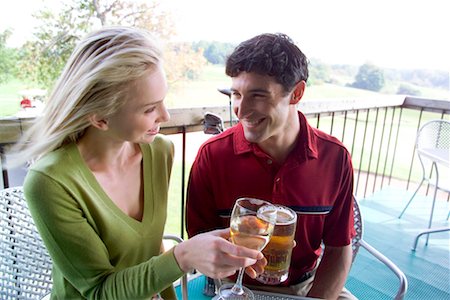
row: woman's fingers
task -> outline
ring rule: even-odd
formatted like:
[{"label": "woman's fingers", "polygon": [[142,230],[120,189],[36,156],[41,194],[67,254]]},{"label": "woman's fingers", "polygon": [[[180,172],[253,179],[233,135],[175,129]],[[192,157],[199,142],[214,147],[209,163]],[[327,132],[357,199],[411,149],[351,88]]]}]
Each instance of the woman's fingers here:
[{"label": "woman's fingers", "polygon": [[[234,274],[236,270],[254,265],[264,258],[261,252],[241,246],[235,245],[228,241],[229,233],[229,228],[222,230],[217,230],[210,232],[197,235],[186,241],[177,245],[174,250],[175,257],[182,270],[187,270],[196,269],[204,274],[214,278],[220,278],[227,277]],[[259,272],[260,269],[257,264],[256,270],[248,271],[252,274]]]},{"label": "woman's fingers", "polygon": [[210,234],[221,237],[227,240],[229,239],[230,235],[230,229],[228,228],[224,228],[226,229],[219,229],[211,231]]}]

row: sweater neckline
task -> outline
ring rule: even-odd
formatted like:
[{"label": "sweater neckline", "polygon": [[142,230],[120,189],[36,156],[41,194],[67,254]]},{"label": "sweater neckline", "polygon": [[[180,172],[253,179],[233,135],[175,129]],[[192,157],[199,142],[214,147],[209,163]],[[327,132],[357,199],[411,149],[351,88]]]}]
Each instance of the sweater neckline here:
[{"label": "sweater neckline", "polygon": [[151,189],[150,190],[145,181],[152,182],[151,178],[152,174],[148,170],[147,164],[149,163],[148,153],[143,150],[143,145],[140,145],[142,153],[142,167],[144,172],[143,177],[150,180],[143,180],[144,200],[144,204],[142,220],[140,221],[128,215],[119,208],[112,200],[97,180],[92,171],[91,171],[82,157],[76,143],[72,143],[67,149],[68,153],[76,163],[80,171],[86,179],[86,180],[97,194],[103,203],[116,217],[121,219],[136,231],[140,232],[144,228],[145,224],[151,221],[150,211],[153,210],[149,206],[149,201],[146,200],[150,197]]}]

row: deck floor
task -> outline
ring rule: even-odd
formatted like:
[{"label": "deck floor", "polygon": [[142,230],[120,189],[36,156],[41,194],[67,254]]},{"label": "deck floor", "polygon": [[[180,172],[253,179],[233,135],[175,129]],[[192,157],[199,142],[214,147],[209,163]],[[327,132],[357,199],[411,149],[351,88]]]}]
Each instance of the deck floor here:
[{"label": "deck floor", "polygon": [[[420,237],[415,252],[411,250],[416,235],[422,230],[427,228],[431,209],[431,196],[425,196],[418,193],[400,220],[398,216],[412,195],[412,192],[397,188],[385,187],[384,189],[359,201],[364,223],[364,239],[394,262],[407,276],[409,286],[405,299],[450,299],[450,251],[449,232],[435,233],[430,235],[429,243],[425,246],[426,236]],[[361,299],[392,299],[399,282],[391,271],[377,261],[368,253],[361,249],[352,267],[346,286],[350,290]],[[446,220],[449,210],[449,203],[441,198],[436,203],[432,227],[448,227],[450,223]]]},{"label": "deck floor", "polygon": [[[429,244],[425,246],[426,236],[420,238],[415,253],[411,249],[416,235],[422,230],[427,228],[431,207],[431,196],[417,195],[401,219],[397,218],[413,193],[397,187],[384,187],[383,189],[359,201],[364,227],[364,240],[381,252],[390,259],[406,274],[408,281],[408,289],[405,299],[411,300],[416,299],[450,299],[450,251],[449,232],[437,233],[430,235]],[[386,267],[365,250],[361,248],[354,262],[345,287],[360,299],[393,299],[399,285],[397,277]],[[449,203],[441,198],[436,204],[432,227],[440,227],[449,226],[449,222],[446,220],[449,209]],[[199,277],[189,283],[189,297],[198,300],[212,298],[201,295],[204,285],[204,277]]]}]

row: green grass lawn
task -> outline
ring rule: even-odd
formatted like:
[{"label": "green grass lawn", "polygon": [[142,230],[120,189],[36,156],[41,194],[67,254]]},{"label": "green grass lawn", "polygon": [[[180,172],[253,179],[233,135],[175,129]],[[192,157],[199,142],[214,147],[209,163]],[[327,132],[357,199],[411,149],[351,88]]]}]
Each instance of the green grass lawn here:
[{"label": "green grass lawn", "polygon": [[6,84],[0,84],[0,117],[5,116],[10,116],[16,114],[20,109],[20,103],[21,99],[20,91],[26,89],[27,89],[31,86],[18,80],[12,80]]},{"label": "green grass lawn", "polygon": [[[402,110],[401,125],[398,133],[400,142],[395,143],[397,132],[397,127],[399,116],[399,112],[397,111],[392,122],[392,109],[386,110],[380,109],[377,117],[376,111],[371,111],[368,117],[367,128],[365,127],[367,115],[366,112],[360,112],[356,126],[356,114],[348,114],[345,126],[346,130],[343,137],[344,115],[335,116],[333,124],[333,129],[331,132],[331,117],[321,117],[319,125],[319,129],[335,136],[343,142],[352,155],[352,160],[354,168],[377,173],[384,173],[398,179],[407,180],[409,176],[411,163],[413,167],[410,180],[417,181],[421,179],[421,168],[415,156],[414,147],[420,111],[416,110],[406,109]],[[441,118],[440,113],[428,112],[422,112],[421,124],[433,119],[437,119]],[[393,130],[389,140],[389,127],[390,129],[393,122]],[[310,123],[316,126],[316,119],[311,118]],[[385,127],[383,133],[382,126]],[[381,153],[380,157],[377,153]]]},{"label": "green grass lawn", "polygon": [[375,92],[359,89],[349,87],[345,87],[331,84],[321,84],[319,85],[308,86],[302,99],[312,100],[316,99],[337,98],[353,97],[354,98],[359,97],[363,98],[378,95],[380,94]]},{"label": "green grass lawn", "polygon": [[[176,235],[181,236],[180,230],[181,228],[181,197],[182,193],[181,184],[181,180],[182,166],[181,161],[176,161],[173,166],[171,179],[169,189],[169,193],[167,215],[167,220],[165,229],[165,233],[175,234]],[[191,163],[188,164],[190,165],[186,167],[187,171],[185,178],[185,182],[187,185],[187,175],[190,169]]]}]

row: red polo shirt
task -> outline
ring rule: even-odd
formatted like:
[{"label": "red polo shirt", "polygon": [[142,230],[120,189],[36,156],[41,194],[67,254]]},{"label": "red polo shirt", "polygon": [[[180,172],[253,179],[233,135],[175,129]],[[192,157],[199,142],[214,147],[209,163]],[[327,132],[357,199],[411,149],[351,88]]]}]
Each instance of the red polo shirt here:
[{"label": "red polo shirt", "polygon": [[[214,229],[228,227],[230,213],[236,199],[245,196],[264,199],[276,204],[288,206],[297,212],[296,246],[293,250],[289,278],[281,285],[292,285],[298,283],[303,274],[313,269],[317,260],[321,253],[321,241],[330,246],[344,246],[350,244],[354,234],[352,197],[353,189],[353,172],[350,155],[342,143],[335,138],[309,125],[303,114],[299,112],[300,130],[297,144],[283,164],[279,165],[257,145],[247,141],[244,136],[242,125],[239,124],[208,140],[201,146],[191,170],[188,187],[187,210],[187,229],[189,236]],[[246,282],[256,285],[261,284],[246,277]]]}]

